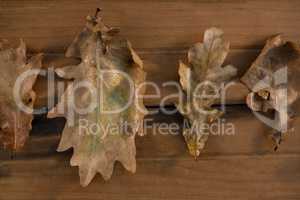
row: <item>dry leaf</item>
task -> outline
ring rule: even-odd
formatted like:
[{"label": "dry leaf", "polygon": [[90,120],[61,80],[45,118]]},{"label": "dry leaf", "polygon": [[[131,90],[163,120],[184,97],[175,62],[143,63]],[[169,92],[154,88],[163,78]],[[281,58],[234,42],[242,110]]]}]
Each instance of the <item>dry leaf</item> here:
[{"label": "dry leaf", "polygon": [[[295,81],[299,75],[297,67],[300,65],[300,49],[296,44],[284,41],[280,35],[268,40],[261,53],[241,79],[241,81],[252,91],[247,97],[247,104],[257,115],[263,121],[273,128],[272,137],[275,143],[275,150],[277,149],[282,139],[282,134],[292,131],[291,121],[292,122],[293,111],[291,107],[298,97],[298,93],[296,89],[297,84]],[[271,116],[270,120],[267,116],[262,115],[263,112]]]},{"label": "dry leaf", "polygon": [[222,84],[229,80],[236,75],[237,71],[234,67],[230,65],[223,67],[221,67],[229,51],[229,42],[224,41],[223,36],[223,31],[216,28],[211,28],[206,30],[203,43],[197,43],[188,51],[188,66],[181,62],[179,68],[180,82],[185,93],[185,94],[191,98],[186,98],[186,101],[177,106],[179,110],[189,121],[188,125],[184,127],[183,134],[185,138],[190,154],[197,158],[204,147],[209,135],[209,130],[201,127],[207,127],[214,121],[221,116],[222,112],[212,107],[212,106],[220,97]]},{"label": "dry leaf", "polygon": [[[137,91],[140,92],[132,97],[134,102],[124,111],[113,114],[104,113],[103,110],[108,110],[120,108],[126,104],[130,98],[129,89],[129,85],[124,77],[117,73],[103,74],[104,70],[116,70],[124,72],[133,80],[135,88],[146,80],[142,62],[132,48],[129,42],[116,36],[118,29],[108,27],[102,22],[102,18],[96,13],[95,17],[88,16],[86,25],[82,32],[78,35],[66,52],[66,56],[71,57],[79,56],[82,61],[78,66],[68,66],[62,69],[56,70],[57,74],[62,77],[69,79],[74,79],[74,81],[67,89],[61,98],[59,103],[53,110],[49,112],[48,116],[53,117],[62,114],[67,120],[68,124],[74,119],[75,126],[65,125],[59,146],[57,151],[64,151],[72,147],[74,151],[71,161],[71,166],[79,166],[79,173],[82,186],[87,186],[98,171],[106,181],[112,174],[115,161],[120,161],[127,170],[134,173],[136,169],[136,157],[135,137],[136,133],[142,131],[143,118],[146,111],[142,99],[139,95],[143,94],[144,90]],[[85,114],[81,114],[73,110],[69,107],[67,112],[61,113],[60,108],[70,104],[70,97],[74,97],[76,105],[80,108],[86,107],[90,102],[91,94],[88,90],[80,89],[75,93],[71,91],[84,81],[93,86],[100,93],[97,97],[97,105],[93,111]],[[101,129],[94,134],[92,130],[88,129],[82,131],[80,125],[82,119],[91,124],[104,128],[110,127],[112,125],[122,125],[126,123],[130,125],[128,129],[122,128],[118,130],[106,129]],[[98,83],[103,83],[104,87],[100,87]],[[143,108],[138,110],[137,105]],[[69,115],[74,111],[74,116]]]},{"label": "dry leaf", "polygon": [[[1,69],[0,78],[0,144],[6,149],[14,150],[15,151],[20,149],[24,144],[31,128],[31,122],[33,118],[32,113],[23,112],[17,105],[15,100],[13,91],[17,78],[24,72],[31,69],[40,69],[42,65],[41,62],[42,54],[35,55],[28,61],[26,57],[26,48],[25,43],[21,40],[19,47],[15,49],[11,47],[7,41],[1,39],[0,44],[0,71]],[[21,85],[19,93],[21,101],[29,108],[33,108],[35,97],[35,93],[32,89],[38,75],[32,75],[26,78],[25,78]]]}]

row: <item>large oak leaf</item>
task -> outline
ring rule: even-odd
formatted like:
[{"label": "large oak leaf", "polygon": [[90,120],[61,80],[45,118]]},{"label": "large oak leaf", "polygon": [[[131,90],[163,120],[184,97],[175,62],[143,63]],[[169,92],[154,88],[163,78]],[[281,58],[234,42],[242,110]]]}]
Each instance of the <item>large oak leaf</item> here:
[{"label": "large oak leaf", "polygon": [[[144,92],[144,88],[137,89],[145,80],[145,74],[143,70],[143,64],[141,60],[133,50],[129,42],[117,36],[118,29],[108,27],[102,22],[102,18],[97,13],[96,16],[88,16],[86,25],[82,31],[75,39],[66,52],[66,57],[81,57],[81,63],[76,66],[69,66],[56,70],[57,74],[62,77],[75,80],[67,88],[56,107],[47,116],[54,117],[58,115],[63,115],[67,120],[58,149],[58,151],[64,151],[72,147],[73,149],[73,155],[71,161],[71,166],[78,166],[81,184],[87,186],[98,171],[106,181],[112,174],[115,161],[120,161],[127,170],[135,173],[136,167],[136,157],[135,136],[137,132],[141,133],[144,114],[146,114],[146,110],[143,104],[142,95]],[[96,106],[86,113],[79,112],[80,109],[89,107],[96,97]],[[81,84],[85,84],[90,87],[80,87]],[[108,113],[105,111],[118,111],[114,113]],[[128,105],[126,109],[121,110],[126,104]],[[88,89],[86,88],[94,89],[95,93]]]}]

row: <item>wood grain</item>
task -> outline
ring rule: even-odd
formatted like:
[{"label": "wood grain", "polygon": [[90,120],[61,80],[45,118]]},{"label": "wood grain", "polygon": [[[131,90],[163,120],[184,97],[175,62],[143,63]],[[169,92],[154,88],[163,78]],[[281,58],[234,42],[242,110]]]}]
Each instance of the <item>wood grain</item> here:
[{"label": "wood grain", "polygon": [[175,158],[162,160],[153,158],[145,159],[137,159],[138,168],[136,174],[131,174],[127,172],[121,167],[117,165],[114,175],[110,181],[104,182],[99,176],[86,188],[80,187],[77,169],[70,167],[66,156],[60,155],[54,155],[48,158],[32,160],[25,160],[1,163],[0,170],[1,175],[0,184],[1,189],[0,198],[5,200],[46,199],[52,200],[83,199],[87,200],[102,199],[139,199],[148,200],[156,199],[160,200],[167,199],[173,199],[177,200],[186,199],[198,200],[199,198],[208,200],[217,199],[257,199],[264,200],[299,199],[300,187],[299,181],[300,175],[299,155],[259,156],[254,156],[212,157],[195,161],[191,158],[183,159],[179,159]]},{"label": "wood grain", "polygon": [[[121,27],[123,36],[129,39],[134,47],[145,61],[145,68],[148,73],[148,80],[156,83],[161,86],[161,97],[157,99],[146,99],[146,105],[157,105],[160,99],[177,91],[175,88],[166,88],[161,85],[166,81],[178,81],[177,69],[179,59],[185,59],[185,55],[189,46],[196,42],[202,41],[204,30],[212,26],[216,26],[224,29],[227,39],[231,42],[233,50],[226,61],[238,67],[240,76],[247,69],[258,54],[257,48],[260,49],[264,44],[267,38],[282,32],[290,40],[297,41],[300,35],[300,28],[296,21],[300,21],[300,15],[298,11],[300,7],[299,1],[295,0],[282,1],[278,0],[263,1],[257,0],[241,0],[199,1],[189,0],[184,2],[177,0],[152,1],[148,0],[143,1],[131,0],[124,1],[116,0],[76,0],[76,2],[68,0],[51,0],[47,1],[31,0],[26,1],[14,0],[1,0],[0,5],[0,37],[9,39],[12,43],[17,43],[20,37],[25,40],[31,52],[63,53],[75,36],[83,27],[85,16],[94,13],[96,7],[102,7],[104,11],[103,15],[108,24]],[[245,90],[235,90],[228,95],[228,103],[244,103]],[[43,106],[47,96],[43,95],[37,102],[37,106]],[[154,89],[148,88],[148,94],[154,93]],[[170,105],[175,100],[169,100]],[[45,88],[40,92],[46,92]],[[44,87],[42,82],[40,88]],[[230,97],[234,97],[231,101]]]},{"label": "wood grain", "polygon": [[[78,0],[74,3],[69,0],[54,0],[46,1],[30,0],[25,2],[18,0],[2,0],[0,6],[0,37],[8,39],[16,44],[19,38],[24,38],[31,52],[63,53],[75,36],[83,28],[85,16],[94,13],[96,7],[102,7],[104,11],[103,15],[108,24],[121,27],[121,34],[132,42],[133,46],[141,56],[145,63],[145,68],[148,74],[148,80],[159,84],[161,89],[161,98],[145,100],[147,105],[157,105],[160,99],[176,92],[176,88],[165,87],[161,85],[167,81],[178,81],[177,71],[178,67],[178,60],[185,59],[187,50],[193,43],[202,41],[204,30],[212,26],[216,26],[224,29],[227,38],[231,43],[232,51],[227,59],[227,63],[233,63],[239,70],[239,76],[243,74],[258,54],[260,48],[264,45],[266,39],[278,33],[283,33],[287,39],[297,41],[300,35],[300,29],[295,21],[299,21],[300,15],[298,11],[300,4],[297,0],[282,1],[272,0],[265,2],[257,0],[248,1],[244,0],[202,1],[189,0],[184,2],[177,0],[157,1],[142,1],[132,0],[122,1]],[[244,103],[244,98],[247,90],[234,90],[228,96],[228,103]],[[37,102],[37,107],[45,105],[46,96],[44,94],[46,90],[42,89],[43,95]],[[149,87],[146,94],[154,94],[154,89]],[[172,104],[175,100],[169,100],[168,104]],[[40,89],[46,85],[41,83]]]},{"label": "wood grain", "polygon": [[8,39],[15,42],[20,38],[24,38],[29,47],[32,51],[55,52],[53,53],[63,52],[73,39],[76,33],[80,31],[83,26],[86,15],[89,14],[93,15],[97,7],[102,7],[104,10],[104,16],[107,23],[113,26],[121,27],[122,35],[130,40],[136,49],[182,49],[188,47],[197,41],[202,40],[204,30],[212,26],[216,26],[224,29],[227,38],[231,43],[233,48],[245,49],[246,48],[261,48],[267,38],[279,33],[283,33],[290,40],[298,41],[300,37],[300,25],[296,22],[300,20],[300,2],[297,0],[286,0],[288,1],[274,0],[263,1],[259,0],[216,0],[212,1],[202,0],[197,1],[193,0],[182,1],[180,0],[145,0],[141,1],[137,0],[76,0],[76,2],[69,0],[49,0],[45,1],[37,0],[2,0],[0,3],[0,37]]},{"label": "wood grain", "polygon": [[[225,122],[235,124],[235,134],[231,136],[211,136],[201,157],[196,162],[188,155],[180,129],[173,135],[150,134],[158,128],[148,128],[149,135],[137,138],[137,173],[133,175],[126,172],[118,163],[111,181],[105,183],[99,175],[88,188],[81,188],[79,184],[78,170],[69,166],[70,151],[63,153],[55,153],[65,119],[46,119],[41,115],[34,120],[32,134],[23,151],[14,154],[12,160],[7,152],[0,151],[0,200],[45,199],[54,200],[79,199],[137,199],[141,200],[166,199],[204,199],[208,200],[225,199],[295,200],[300,198],[300,134],[300,117],[296,117],[295,132],[285,138],[278,152],[274,152],[267,134],[270,130],[261,122],[244,106],[229,106],[225,118]],[[160,85],[162,93],[161,98],[146,100],[148,106],[158,105],[159,99],[177,91],[172,88],[165,88],[161,85],[166,81],[178,81],[178,60],[185,60],[187,50],[193,43],[202,41],[204,30],[212,26],[221,27],[225,32],[225,38],[231,42],[231,51],[226,61],[238,67],[239,73],[238,77],[243,74],[256,57],[267,39],[275,34],[282,33],[289,40],[296,42],[300,40],[300,0],[270,0],[266,1],[256,0],[142,0],[0,0],[0,38],[6,38],[16,45],[21,37],[27,43],[30,53],[45,52],[44,67],[61,67],[79,60],[62,58],[64,51],[83,26],[86,14],[94,14],[95,8],[100,7],[104,9],[103,16],[108,25],[121,27],[121,35],[129,39],[143,60],[148,75],[147,79]],[[48,93],[46,89],[47,79],[40,77],[34,89],[40,94],[35,106],[40,107],[45,106],[47,97],[57,93],[55,89]],[[182,127],[183,117],[178,114],[167,115],[158,114],[148,116],[149,124],[160,123],[176,123]],[[236,85],[228,91],[227,100],[228,104],[243,104],[247,90],[240,85]],[[153,94],[153,89],[147,88],[147,94]],[[175,100],[168,100],[171,105]]]},{"label": "wood grain", "polygon": [[[223,155],[221,156],[243,155],[288,154],[295,154],[300,153],[300,145],[299,147],[300,135],[296,133],[300,130],[300,117],[296,117],[295,126],[295,132],[286,136],[277,153],[273,151],[272,141],[267,135],[272,130],[256,118],[253,114],[246,106],[231,106],[225,109],[226,113],[218,125],[219,129],[216,127],[211,127],[213,132],[201,157]],[[175,108],[171,107],[166,110],[176,114],[163,114],[157,109],[150,109],[150,111],[155,113],[146,117],[144,125],[146,136],[142,137],[137,137],[137,147],[138,157],[145,158],[150,157],[154,155],[159,158],[186,157],[190,157],[187,151],[183,138],[181,134],[184,123],[182,116],[176,112]],[[65,121],[63,118],[47,119],[43,115],[35,119],[33,123],[33,129],[28,142],[23,150],[15,155],[17,159],[21,159],[47,156],[55,153]],[[174,124],[179,125],[178,129],[163,131],[159,132],[160,127],[165,124],[169,125]],[[234,128],[234,135],[228,135],[227,133],[231,124]],[[5,159],[10,159],[6,153],[1,153],[0,158]]]},{"label": "wood grain", "polygon": [[[131,174],[118,164],[116,164],[112,179],[106,182],[98,175],[87,188],[80,187],[77,168],[69,166],[71,151],[63,153],[54,153],[64,121],[60,119],[46,120],[41,118],[35,120],[32,136],[23,152],[18,153],[13,160],[5,158],[5,155],[1,154],[0,171],[0,199],[10,200],[27,199],[47,199],[51,200],[68,199],[176,199],[234,199],[259,199],[263,200],[286,199],[298,199],[300,192],[300,157],[299,134],[294,134],[287,136],[278,152],[273,152],[268,144],[268,140],[265,136],[268,129],[252,115],[250,111],[244,107],[234,106],[234,109],[229,109],[225,117],[228,123],[234,123],[236,127],[236,134],[231,136],[211,136],[204,152],[197,161],[188,154],[182,136],[178,135],[181,131],[177,131],[175,135],[167,134],[153,134],[158,128],[149,128],[146,136],[137,138],[137,174]],[[169,116],[160,114],[148,116],[149,124],[162,123],[177,123],[182,125],[182,117],[177,114]],[[296,133],[300,130],[299,119],[297,119]]]}]

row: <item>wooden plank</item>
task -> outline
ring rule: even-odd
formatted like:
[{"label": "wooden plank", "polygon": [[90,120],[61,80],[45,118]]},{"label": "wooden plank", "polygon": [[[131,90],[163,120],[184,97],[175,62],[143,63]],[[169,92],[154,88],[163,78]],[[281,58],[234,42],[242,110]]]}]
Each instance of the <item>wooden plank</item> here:
[{"label": "wooden plank", "polygon": [[226,39],[232,42],[232,48],[261,48],[264,44],[266,39],[278,33],[284,33],[288,39],[296,41],[300,38],[300,25],[296,22],[300,20],[300,2],[297,0],[290,0],[286,1],[276,0],[260,1],[262,0],[235,0],[201,1],[189,0],[185,1],[175,0],[147,0],[143,1],[131,0],[76,0],[76,2],[69,0],[53,0],[49,1],[31,0],[26,1],[14,0],[2,0],[0,3],[0,37],[15,42],[20,38],[24,38],[32,52],[42,51],[47,52],[62,53],[74,38],[76,33],[80,31],[84,23],[85,16],[95,12],[95,8],[100,7],[104,8],[104,16],[107,23],[113,26],[121,27],[122,35],[129,39],[133,43],[133,47],[137,49],[181,49],[186,48],[198,41],[202,40],[204,30],[210,27],[215,26],[223,28],[226,34]]},{"label": "wooden plank", "polygon": [[299,198],[300,192],[300,174],[299,155],[253,156],[209,157],[196,161],[191,158],[181,159],[174,158],[170,159],[162,159],[150,158],[137,160],[137,171],[134,175],[127,172],[118,164],[115,169],[112,179],[106,182],[98,175],[88,187],[82,188],[79,184],[78,171],[76,167],[71,168],[66,156],[61,155],[57,156],[54,155],[45,159],[23,160],[2,162],[0,166],[0,189],[1,187],[0,199],[10,200],[39,199],[59,200],[90,199],[138,199],[149,200],[155,199],[159,200],[168,199],[180,200],[185,199],[198,200],[199,198],[208,200],[217,199],[251,199],[270,200],[291,199],[295,200]]},{"label": "wooden plank", "polygon": [[[144,102],[148,105],[159,105],[161,99],[171,94],[178,93],[178,89],[174,86],[163,85],[167,82],[175,82],[179,83],[178,68],[179,60],[186,60],[187,55],[187,51],[161,51],[157,52],[153,51],[140,51],[139,54],[144,62],[144,68],[147,74],[147,81],[157,84],[160,90],[160,94],[155,98],[146,98]],[[224,64],[233,64],[238,70],[238,77],[240,77],[247,69],[255,59],[259,53],[259,50],[231,50]],[[244,104],[246,95],[248,94],[248,90],[244,85],[237,83],[227,89],[226,96],[226,104]],[[57,87],[48,91],[47,84],[47,77],[40,77],[35,87],[38,94],[36,103],[36,107],[42,107],[46,105],[48,96],[55,96],[57,93]],[[57,68],[69,65],[78,64],[80,60],[66,58],[61,54],[46,54],[43,62],[44,68]],[[151,85],[147,89],[147,95],[157,94],[156,90]],[[178,100],[175,97],[166,101],[167,104],[172,104]],[[57,83],[63,79],[56,79],[55,87]]]},{"label": "wooden plank", "polygon": [[[24,150],[16,154],[14,159],[8,158],[6,152],[0,152],[0,199],[10,200],[27,199],[148,199],[268,199],[299,199],[300,193],[300,134],[300,117],[296,118],[294,133],[286,137],[278,152],[273,152],[266,134],[270,129],[253,116],[246,107],[234,106],[233,110],[229,109],[225,116],[225,122],[234,124],[236,134],[232,136],[211,136],[203,153],[197,162],[188,155],[180,129],[173,135],[152,134],[159,128],[149,128],[146,137],[137,137],[137,173],[133,175],[127,172],[118,164],[111,181],[105,183],[99,175],[88,188],[82,189],[79,184],[78,170],[69,166],[70,151],[63,153],[54,153],[65,121],[61,119],[47,120],[41,117],[35,119],[32,134]],[[226,62],[231,63],[239,68],[240,77],[255,58],[268,37],[278,33],[284,33],[289,40],[297,41],[300,36],[300,24],[295,22],[300,20],[300,2],[296,0],[281,1],[277,0],[262,1],[258,0],[217,0],[213,1],[147,0],[53,0],[49,1],[33,0],[0,0],[0,38],[6,38],[16,44],[19,38],[24,38],[31,53],[42,51],[60,56],[46,55],[45,67],[53,66],[58,67],[79,61],[61,59],[62,54],[73,39],[76,33],[80,31],[84,23],[84,19],[87,14],[93,14],[96,7],[103,7],[106,23],[121,27],[121,34],[130,40],[144,61],[149,80],[161,85],[163,97],[146,101],[146,105],[157,105],[161,98],[177,91],[171,88],[162,88],[164,81],[178,81],[178,59],[185,59],[187,48],[194,43],[202,40],[204,30],[212,26],[224,28],[226,37],[231,43],[232,50]],[[179,114],[171,115],[157,115],[146,116],[150,124],[175,123],[182,127],[183,119]],[[243,103],[247,90],[240,85],[236,85],[228,90],[227,103]],[[47,94],[45,88],[46,80],[40,78],[35,88],[39,95],[36,107],[44,106],[46,97],[54,94],[55,90]],[[151,88],[147,88],[148,95],[154,92]],[[170,100],[170,104],[175,102]]]},{"label": "wooden plank", "polygon": [[[266,136],[270,133],[270,129],[256,118],[245,106],[233,106],[227,109],[224,118],[219,125],[220,131],[215,126],[211,129],[213,132],[208,141],[207,145],[200,158],[208,156],[215,156],[220,155],[224,156],[239,155],[249,155],[286,154],[288,153],[293,154],[300,153],[300,144],[299,146],[300,135],[296,133],[300,130],[300,118],[297,117],[295,123],[295,132],[286,136],[278,151],[274,153],[271,139]],[[137,156],[141,158],[148,158],[154,156],[158,158],[179,158],[190,157],[187,151],[184,140],[181,134],[184,123],[182,116],[178,114],[166,115],[159,113],[152,115],[148,115],[145,120],[145,130],[147,135],[143,137],[137,137],[136,141],[137,151]],[[19,152],[15,155],[15,159],[23,159],[47,156],[53,154],[59,142],[61,132],[64,126],[65,120],[61,118],[52,119],[38,118],[33,123],[33,129],[30,137],[23,151]],[[160,127],[171,124],[180,126],[178,129],[163,131],[159,132]],[[10,159],[8,154],[3,151],[0,155],[0,159]],[[234,135],[228,135],[231,124],[234,128]]]}]

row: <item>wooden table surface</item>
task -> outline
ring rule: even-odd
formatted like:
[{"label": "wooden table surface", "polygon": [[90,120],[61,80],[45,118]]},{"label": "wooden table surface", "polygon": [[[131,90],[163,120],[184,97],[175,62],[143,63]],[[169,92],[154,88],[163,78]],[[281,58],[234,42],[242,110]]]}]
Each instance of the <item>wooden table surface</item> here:
[{"label": "wooden table surface", "polygon": [[[88,187],[82,188],[79,184],[78,167],[70,167],[69,162],[72,152],[59,153],[55,152],[64,122],[62,118],[49,120],[42,118],[35,120],[31,137],[24,150],[11,159],[7,153],[1,153],[0,174],[0,199],[6,200],[27,199],[116,199],[232,199],[299,199],[300,191],[300,134],[292,134],[286,137],[278,152],[273,152],[270,140],[265,136],[269,129],[258,120],[254,116],[245,106],[235,106],[232,108],[228,108],[225,117],[226,123],[233,123],[235,127],[235,134],[231,136],[226,135],[210,136],[205,150],[198,160],[194,160],[188,153],[182,136],[180,135],[181,131],[166,135],[156,134],[158,129],[147,129],[147,135],[143,137],[138,137],[136,141],[137,147],[137,172],[133,174],[129,173],[119,163],[115,167],[112,179],[105,183],[99,174]],[[148,125],[160,123],[176,123],[182,125],[184,119],[178,114],[168,116],[161,114],[146,117],[149,121]],[[296,122],[296,130],[300,130],[300,117]]]},{"label": "wooden table surface", "polygon": [[[137,138],[137,174],[130,174],[117,163],[112,179],[106,182],[98,175],[88,187],[83,188],[79,185],[78,168],[69,166],[69,160],[72,152],[56,153],[56,149],[65,119],[46,119],[40,116],[35,119],[31,136],[23,151],[13,156],[6,152],[0,152],[0,200],[47,199],[51,200],[68,199],[88,200],[97,199],[139,199],[143,200],[164,199],[203,199],[207,200],[228,199],[268,199],[273,200],[300,199],[300,120],[297,116],[295,132],[285,138],[280,150],[274,153],[270,141],[266,136],[269,129],[262,123],[243,105],[230,105],[224,118],[235,125],[235,134],[231,136],[211,136],[203,153],[197,161],[188,155],[180,130],[177,135],[153,135],[154,129],[149,129],[146,136]],[[221,27],[225,32],[225,38],[231,42],[231,51],[226,62],[234,64],[239,70],[239,75],[243,74],[259,53],[268,37],[281,33],[289,40],[296,42],[300,41],[300,0],[185,0],[28,0],[0,0],[0,38],[5,38],[16,45],[20,37],[25,40],[31,54],[42,52],[46,53],[45,67],[52,65],[59,67],[76,60],[64,61],[63,52],[83,26],[86,15],[93,14],[97,6],[104,9],[103,15],[107,24],[120,27],[122,36],[128,38],[144,61],[148,80],[161,84],[165,81],[178,81],[178,59],[185,59],[188,47],[202,40],[204,30],[213,26]],[[182,125],[182,116],[178,114],[169,116],[158,114],[146,117],[154,122],[178,123]],[[233,90],[230,102],[241,104],[247,91],[242,88]],[[45,80],[41,79],[36,87],[39,95],[45,97],[42,90]],[[163,95],[169,94],[174,90],[163,88]],[[155,106],[158,101],[147,102],[147,106]]]}]

